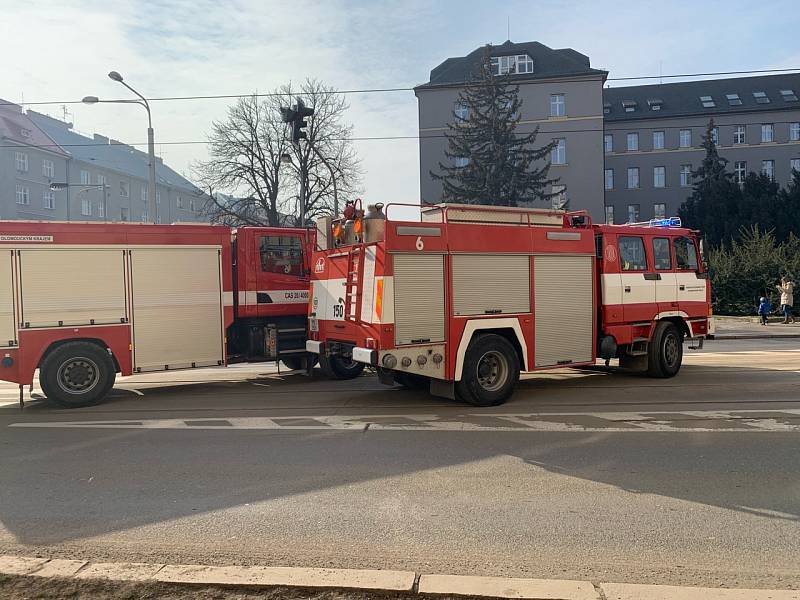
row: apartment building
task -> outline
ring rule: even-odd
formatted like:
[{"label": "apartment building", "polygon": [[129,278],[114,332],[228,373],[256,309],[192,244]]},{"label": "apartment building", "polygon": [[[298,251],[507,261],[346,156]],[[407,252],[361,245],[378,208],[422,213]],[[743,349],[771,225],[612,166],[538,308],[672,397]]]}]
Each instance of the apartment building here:
[{"label": "apartment building", "polygon": [[739,182],[750,172],[764,172],[783,186],[790,180],[792,168],[800,170],[800,74],[777,75],[709,80],[604,89],[603,99],[604,130],[604,182],[607,222],[623,223],[640,221],[677,214],[679,207],[691,193],[692,171],[697,169],[706,153],[701,146],[709,120],[713,118],[715,123],[714,134],[720,155],[729,161],[728,168]]},{"label": "apartment building", "polygon": [[[89,137],[75,132],[71,123],[0,101],[0,219],[13,219],[76,221],[148,221],[148,158],[145,152],[98,134]],[[156,157],[156,182],[159,223],[207,221],[202,212],[207,198],[203,192]],[[59,189],[52,189],[52,184],[62,184]]]},{"label": "apartment building", "polygon": [[[592,68],[588,57],[572,49],[552,49],[538,42],[514,43],[508,41],[491,49],[492,64],[495,74],[509,74],[512,82],[519,85],[519,97],[522,103],[518,132],[525,133],[539,128],[537,143],[542,145],[557,140],[551,156],[550,177],[559,179],[550,191],[559,194],[545,204],[535,205],[540,208],[564,205],[567,200],[572,208],[587,208],[596,220],[604,216],[603,175],[603,86],[608,72]],[[456,111],[468,119],[467,108],[459,104],[459,91],[474,78],[484,54],[484,48],[480,47],[463,57],[448,58],[430,72],[429,81],[415,88],[419,113],[421,202],[435,203],[442,201],[442,184],[431,176],[431,171],[439,173],[439,165],[450,162],[445,155],[447,125],[455,120]]]}]

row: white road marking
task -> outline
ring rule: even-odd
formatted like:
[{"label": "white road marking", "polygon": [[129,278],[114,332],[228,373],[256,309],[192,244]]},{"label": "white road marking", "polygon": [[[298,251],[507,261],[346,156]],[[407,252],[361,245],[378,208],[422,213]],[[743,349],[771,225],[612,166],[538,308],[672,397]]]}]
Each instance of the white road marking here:
[{"label": "white road marking", "polygon": [[521,432],[540,431],[565,432],[800,432],[800,409],[780,410],[686,411],[582,413],[578,412],[552,414],[548,413],[504,414],[467,413],[451,416],[443,416],[432,414],[398,415],[254,417],[175,419],[122,419],[98,421],[13,422],[9,427],[31,428],[128,429],[192,430],[283,430],[418,431],[454,431],[469,432],[492,431]]}]

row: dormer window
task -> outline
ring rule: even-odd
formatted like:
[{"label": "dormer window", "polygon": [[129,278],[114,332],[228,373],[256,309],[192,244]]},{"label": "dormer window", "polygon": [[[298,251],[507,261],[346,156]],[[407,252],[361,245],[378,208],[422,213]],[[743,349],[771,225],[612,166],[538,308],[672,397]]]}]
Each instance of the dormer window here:
[{"label": "dormer window", "polygon": [[794,102],[798,101],[798,97],[793,90],[780,90],[780,94],[784,101],[789,102]]},{"label": "dormer window", "polygon": [[715,102],[711,96],[700,96],[700,100],[703,107],[706,108],[712,108],[716,107],[716,106]]},{"label": "dormer window", "polygon": [[742,101],[738,94],[726,94],[726,98],[730,106],[735,106],[742,105]]},{"label": "dormer window", "polygon": [[757,91],[752,93],[755,100],[757,104],[766,104],[770,103],[770,100],[766,93],[762,91]]},{"label": "dormer window", "polygon": [[635,111],[637,107],[637,103],[635,101],[627,100],[623,100],[622,105],[624,112],[630,113]]},{"label": "dormer window", "polygon": [[25,128],[21,128],[21,136],[24,138],[28,138],[31,136],[31,132],[30,130]]},{"label": "dormer window", "polygon": [[603,107],[603,113],[607,115],[611,113],[612,109],[612,104],[609,102],[604,102]]},{"label": "dormer window", "polygon": [[511,56],[504,56],[492,57],[490,62],[491,66],[492,75],[521,74],[528,74],[533,73],[534,69],[533,61],[531,57],[527,55],[515,55]]},{"label": "dormer window", "polygon": [[646,100],[651,111],[660,111],[663,105],[663,100],[656,98]]}]

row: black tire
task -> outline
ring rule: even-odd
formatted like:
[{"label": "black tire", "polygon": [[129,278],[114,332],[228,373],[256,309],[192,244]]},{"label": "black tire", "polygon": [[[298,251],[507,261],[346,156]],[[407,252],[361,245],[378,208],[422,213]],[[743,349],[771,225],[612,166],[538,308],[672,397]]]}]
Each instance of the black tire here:
[{"label": "black tire", "polygon": [[415,374],[396,371],[394,373],[394,379],[396,383],[410,390],[428,390],[430,386],[430,382],[429,378]]},{"label": "black tire", "polygon": [[348,357],[336,355],[332,356],[328,356],[321,354],[319,360],[320,366],[323,372],[328,378],[340,380],[354,379],[362,374],[365,364],[354,361]]},{"label": "black tire", "polygon": [[520,374],[519,358],[515,349],[509,341],[503,337],[495,334],[483,334],[475,337],[470,343],[465,356],[461,380],[456,383],[456,398],[473,405],[483,407],[502,405],[512,395]]},{"label": "black tire", "polygon": [[679,371],[682,363],[683,347],[683,335],[676,325],[668,321],[661,321],[656,326],[655,331],[648,347],[648,364],[647,375],[654,378],[669,378],[675,376]]},{"label": "black tire", "polygon": [[114,385],[116,374],[115,364],[108,350],[90,342],[80,342],[76,341],[63,344],[50,351],[40,365],[40,384],[44,393],[48,400],[59,406],[66,408],[75,408],[89,406],[97,403],[103,399]]},{"label": "black tire", "polygon": [[316,355],[310,354],[282,358],[281,361],[289,370],[306,370],[308,363],[307,361],[312,360],[312,368],[317,362]]}]

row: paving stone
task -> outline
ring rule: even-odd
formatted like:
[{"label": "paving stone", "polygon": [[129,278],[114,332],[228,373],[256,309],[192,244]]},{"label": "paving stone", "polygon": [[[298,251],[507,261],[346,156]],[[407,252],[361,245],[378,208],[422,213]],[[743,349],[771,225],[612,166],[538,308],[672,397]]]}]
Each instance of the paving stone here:
[{"label": "paving stone", "polygon": [[430,594],[524,599],[531,600],[599,600],[599,595],[591,582],[564,580],[521,579],[493,577],[438,575],[421,575],[418,592]]}]

